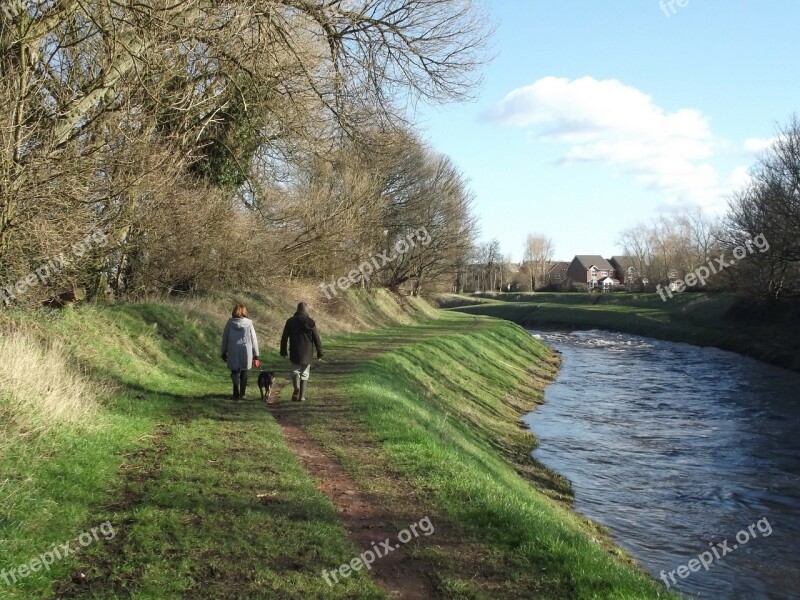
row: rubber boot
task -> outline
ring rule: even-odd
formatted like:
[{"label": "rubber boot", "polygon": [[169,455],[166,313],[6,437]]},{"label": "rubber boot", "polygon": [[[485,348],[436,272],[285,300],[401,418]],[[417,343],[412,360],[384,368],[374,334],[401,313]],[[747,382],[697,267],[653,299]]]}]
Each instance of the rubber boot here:
[{"label": "rubber boot", "polygon": [[299,374],[295,374],[291,376],[294,390],[292,396],[292,401],[299,401],[300,395],[300,386],[301,382]]},{"label": "rubber boot", "polygon": [[233,399],[237,401],[240,397],[239,386],[235,384],[233,386]]},{"label": "rubber boot", "polygon": [[246,397],[246,390],[248,382],[248,370],[242,370],[240,374],[241,386],[241,393],[240,397],[244,400]]},{"label": "rubber boot", "polygon": [[305,393],[307,385],[307,381],[305,380],[301,380],[300,382],[299,393],[299,402],[304,402],[305,400]]}]

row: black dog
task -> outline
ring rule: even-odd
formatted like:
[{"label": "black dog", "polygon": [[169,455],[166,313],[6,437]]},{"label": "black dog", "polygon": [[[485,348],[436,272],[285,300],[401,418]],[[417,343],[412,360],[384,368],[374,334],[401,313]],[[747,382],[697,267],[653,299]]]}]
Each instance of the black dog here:
[{"label": "black dog", "polygon": [[272,388],[275,378],[275,372],[260,371],[258,378],[258,385],[261,395],[261,400],[266,402],[271,398]]}]

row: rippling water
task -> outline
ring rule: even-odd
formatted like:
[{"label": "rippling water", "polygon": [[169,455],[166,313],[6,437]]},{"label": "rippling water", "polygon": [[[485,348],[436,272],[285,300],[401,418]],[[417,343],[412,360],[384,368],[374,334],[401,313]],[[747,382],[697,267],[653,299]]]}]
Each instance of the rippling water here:
[{"label": "rippling water", "polygon": [[[546,403],[525,419],[541,442],[533,456],[570,479],[574,487],[576,510],[609,527],[616,542],[630,552],[653,576],[672,571],[727,539],[730,553],[682,579],[675,573],[676,587],[691,597],[729,599],[800,599],[800,438],[800,375],[719,350],[601,331],[565,333],[531,332],[564,355],[559,379],[546,389]],[[736,534],[761,520],[761,530],[756,526],[745,544],[737,544]]]}]

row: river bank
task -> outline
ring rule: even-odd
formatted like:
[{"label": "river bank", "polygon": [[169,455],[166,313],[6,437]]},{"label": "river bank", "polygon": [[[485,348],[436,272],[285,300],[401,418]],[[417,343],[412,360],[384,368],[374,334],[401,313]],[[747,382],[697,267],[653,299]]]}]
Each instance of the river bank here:
[{"label": "river bank", "polygon": [[676,295],[665,303],[657,294],[608,294],[508,293],[510,294],[442,295],[437,299],[440,307],[467,314],[492,316],[508,320],[529,328],[582,329],[604,329],[705,346],[712,346],[731,351],[795,371],[800,371],[800,305],[787,303],[768,305],[746,304],[727,294],[705,294],[697,293]]},{"label": "river bank", "polygon": [[[11,585],[0,580],[5,598],[85,597],[192,598],[385,598],[391,596],[413,598],[666,598],[663,587],[638,570],[599,528],[569,509],[570,491],[567,482],[527,456],[535,441],[519,420],[538,403],[557,370],[558,356],[517,326],[497,319],[442,313],[417,300],[399,299],[382,292],[349,296],[341,306],[315,307],[326,345],[326,361],[313,367],[308,403],[295,405],[282,384],[270,408],[253,398],[236,404],[228,398],[228,377],[217,354],[218,337],[232,298],[80,308],[40,318],[17,315],[12,325],[42,343],[43,360],[54,361],[53,344],[61,344],[63,370],[80,374],[89,390],[103,383],[90,419],[33,429],[45,418],[29,405],[20,410],[15,390],[2,389],[2,410],[18,423],[0,457],[0,540],[4,549],[2,569],[18,569]],[[247,296],[262,342],[262,362],[285,382],[285,364],[276,353],[281,321],[291,309],[291,297]],[[19,568],[51,548],[106,523],[115,534],[21,578]],[[383,543],[401,542],[366,569],[353,560]],[[408,534],[415,523],[423,533]]]},{"label": "river bank", "polygon": [[[562,353],[562,367],[557,381],[546,388],[545,403],[524,419],[540,440],[534,456],[571,480],[576,510],[611,529],[614,539],[655,577],[695,598],[773,600],[800,599],[800,566],[792,558],[800,528],[800,445],[796,433],[800,425],[797,392],[800,374],[720,350],[601,330],[562,332],[536,331],[531,333]],[[675,575],[675,569],[702,555],[705,566]],[[726,539],[728,553],[721,562],[709,551]]]}]

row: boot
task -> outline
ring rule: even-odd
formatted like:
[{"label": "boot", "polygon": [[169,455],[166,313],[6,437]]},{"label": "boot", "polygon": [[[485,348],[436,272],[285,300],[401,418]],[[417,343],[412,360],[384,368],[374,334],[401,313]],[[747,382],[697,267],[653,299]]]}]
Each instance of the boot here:
[{"label": "boot", "polygon": [[294,389],[292,396],[292,401],[299,401],[300,395],[300,387],[301,381],[299,375],[292,375],[292,381]]},{"label": "boot", "polygon": [[299,393],[299,397],[298,401],[300,402],[304,402],[305,400],[305,393],[307,385],[307,381],[305,380],[301,380],[300,382]]},{"label": "boot", "polygon": [[248,372],[245,370],[243,370],[240,375],[241,385],[241,393],[240,397],[242,400],[246,399],[246,391],[248,380]]},{"label": "boot", "polygon": [[231,371],[231,379],[233,386],[233,399],[237,401],[240,397],[239,379],[240,379],[238,371]]}]

